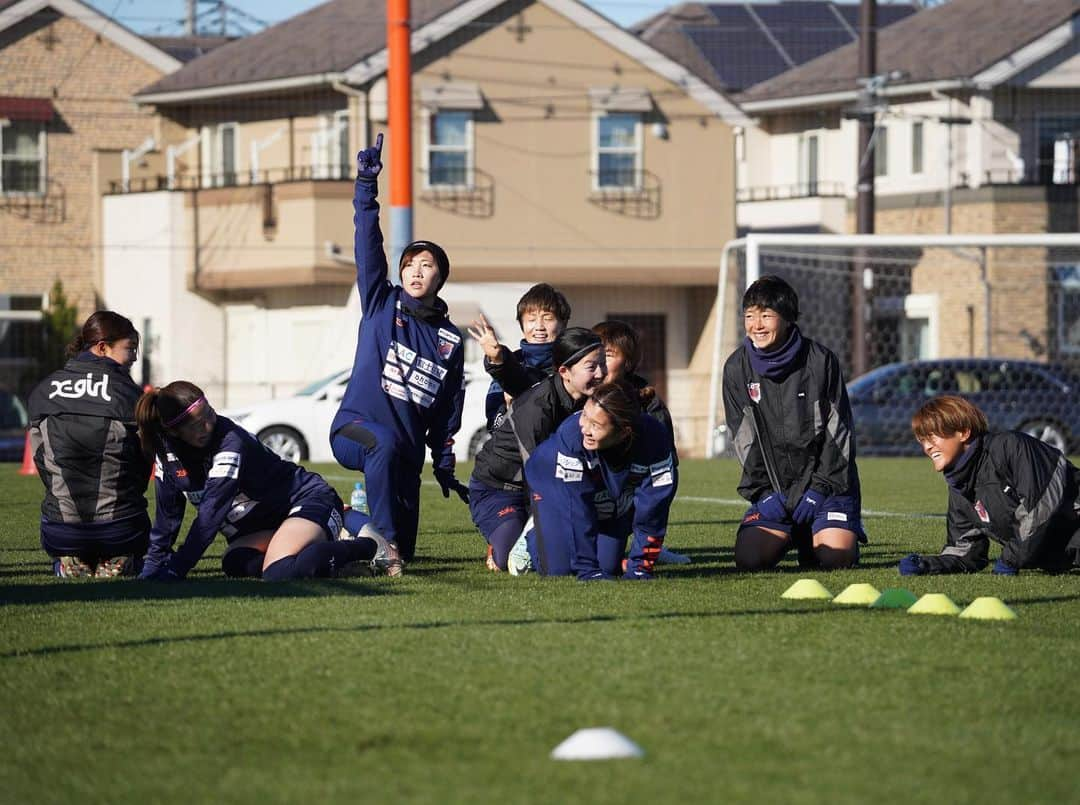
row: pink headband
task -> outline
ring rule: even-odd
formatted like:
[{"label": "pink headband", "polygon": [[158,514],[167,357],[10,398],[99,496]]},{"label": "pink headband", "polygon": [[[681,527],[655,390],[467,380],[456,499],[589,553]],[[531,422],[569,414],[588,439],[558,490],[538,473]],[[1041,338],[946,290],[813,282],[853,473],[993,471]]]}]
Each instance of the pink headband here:
[{"label": "pink headband", "polygon": [[199,397],[182,412],[162,425],[166,428],[171,428],[192,413],[195,408],[201,403],[206,403],[205,397]]}]

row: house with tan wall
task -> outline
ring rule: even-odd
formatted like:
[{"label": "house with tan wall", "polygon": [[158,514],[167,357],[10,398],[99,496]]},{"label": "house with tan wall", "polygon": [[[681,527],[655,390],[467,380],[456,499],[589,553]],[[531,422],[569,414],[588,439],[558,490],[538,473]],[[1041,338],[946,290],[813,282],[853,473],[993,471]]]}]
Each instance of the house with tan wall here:
[{"label": "house with tan wall", "polygon": [[[521,338],[513,313],[517,296],[538,280],[551,282],[567,293],[577,326],[617,316],[639,327],[647,343],[645,371],[668,398],[684,453],[703,452],[715,284],[721,249],[735,234],[733,126],[747,123],[736,106],[696,76],[576,0],[447,0],[413,4],[413,73],[414,234],[445,245],[453,270],[443,294],[460,329],[482,311],[508,344]],[[387,131],[385,22],[383,2],[334,0],[258,34],[223,46],[137,92],[136,101],[159,117],[163,158],[111,185],[103,200],[106,295],[150,320],[174,342],[161,348],[154,379],[198,378],[221,404],[236,405],[289,392],[351,362],[360,312],[353,287],[351,198],[354,154],[385,132],[384,164],[394,161],[393,133]],[[387,170],[380,189],[385,211],[389,195]]]}]

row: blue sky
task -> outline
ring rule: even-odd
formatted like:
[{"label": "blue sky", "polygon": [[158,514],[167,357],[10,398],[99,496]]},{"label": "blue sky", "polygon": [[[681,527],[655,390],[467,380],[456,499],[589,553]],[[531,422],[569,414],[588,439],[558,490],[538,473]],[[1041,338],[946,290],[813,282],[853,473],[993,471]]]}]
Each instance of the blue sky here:
[{"label": "blue sky", "polygon": [[[90,5],[117,18],[128,27],[142,34],[176,34],[182,30],[178,22],[185,17],[187,4],[184,0],[83,0]],[[230,5],[257,18],[272,24],[296,15],[326,0],[231,0]],[[647,17],[672,3],[658,2],[654,0],[592,0],[589,5],[620,24],[627,25]]]}]

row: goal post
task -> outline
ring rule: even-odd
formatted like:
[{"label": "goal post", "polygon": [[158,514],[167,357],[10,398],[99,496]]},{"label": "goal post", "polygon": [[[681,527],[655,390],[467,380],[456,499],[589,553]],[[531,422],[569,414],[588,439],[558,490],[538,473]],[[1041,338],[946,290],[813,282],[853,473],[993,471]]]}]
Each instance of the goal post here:
[{"label": "goal post", "polygon": [[[838,354],[848,382],[861,372],[889,363],[918,359],[998,357],[1067,365],[1080,370],[1080,234],[841,235],[760,233],[730,241],[722,249],[716,295],[714,339],[710,378],[706,456],[711,458],[727,451],[721,386],[723,362],[742,340],[741,295],[748,285],[764,274],[777,274],[792,283],[800,297],[800,329]],[[861,305],[862,327],[856,327],[855,308]]]}]

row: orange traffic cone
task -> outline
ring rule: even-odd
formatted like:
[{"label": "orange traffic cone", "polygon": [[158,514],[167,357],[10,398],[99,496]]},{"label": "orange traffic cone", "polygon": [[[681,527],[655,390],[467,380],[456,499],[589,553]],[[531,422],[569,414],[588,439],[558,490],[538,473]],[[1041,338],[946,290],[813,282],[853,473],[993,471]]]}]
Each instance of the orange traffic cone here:
[{"label": "orange traffic cone", "polygon": [[37,470],[33,460],[29,430],[27,430],[22,465],[19,471],[19,475],[37,475]]}]

